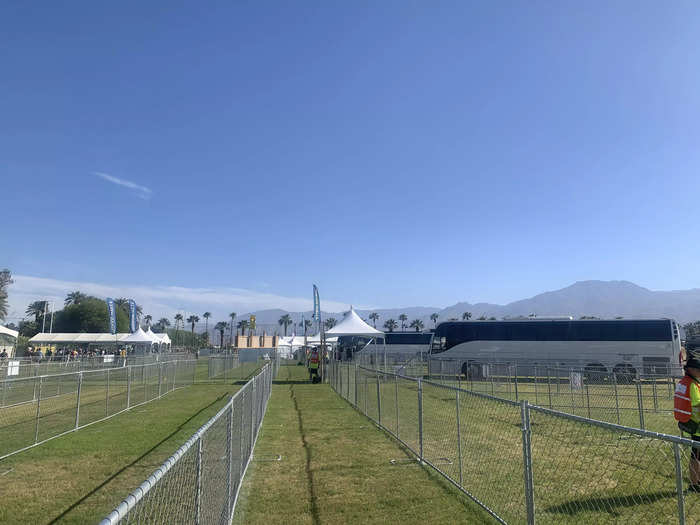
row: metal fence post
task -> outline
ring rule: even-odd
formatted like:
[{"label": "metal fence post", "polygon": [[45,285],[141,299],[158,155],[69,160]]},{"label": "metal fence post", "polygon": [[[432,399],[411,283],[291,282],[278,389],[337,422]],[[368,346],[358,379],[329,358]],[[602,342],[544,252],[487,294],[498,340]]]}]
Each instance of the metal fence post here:
[{"label": "metal fence post", "polygon": [[179,361],[176,360],[174,365],[173,378],[173,385],[172,390],[174,391],[176,388],[176,380],[177,376],[178,364]]},{"label": "metal fence post", "polygon": [[202,483],[201,479],[202,475],[202,436],[200,436],[198,440],[197,457],[196,465],[195,504],[195,524],[198,525],[200,524],[201,506],[201,487]]},{"label": "metal fence post", "polygon": [[587,382],[586,381],[585,388],[586,397],[587,411],[587,416],[590,420],[591,418],[590,397],[589,394],[589,386]]},{"label": "metal fence post", "polygon": [[358,366],[356,362],[354,368],[355,369],[354,378],[354,405],[357,409],[358,403],[358,377],[357,379],[358,371]]},{"label": "metal fence post", "polygon": [[396,436],[398,437],[400,436],[399,427],[399,420],[400,422],[399,414],[398,391],[398,375],[394,375],[395,379],[395,402],[396,424]]},{"label": "metal fence post", "polygon": [[514,379],[515,397],[515,401],[518,402],[519,401],[518,384],[518,379],[517,364],[518,363],[514,364]]},{"label": "metal fence post", "polygon": [[549,367],[546,368],[547,372],[547,380],[548,390],[549,408],[552,409],[552,397],[551,386],[550,375],[550,371]]},{"label": "metal fence post", "polygon": [[529,406],[526,400],[522,400],[521,405],[522,441],[523,447],[523,459],[526,507],[527,517],[527,524],[535,524],[534,505],[534,487],[532,471],[531,429],[530,426],[530,415]]},{"label": "metal fence post", "polygon": [[380,384],[379,371],[377,371],[376,376],[376,391],[377,397],[378,419],[378,423],[381,427],[381,403]]},{"label": "metal fence post", "polygon": [[657,389],[657,383],[656,378],[654,378],[652,383],[653,389],[654,412],[658,412],[658,408]]},{"label": "metal fence post", "polygon": [[458,389],[456,392],[456,407],[457,429],[458,460],[459,462],[459,485],[463,487],[463,469],[462,462],[461,439],[460,411],[460,392]]},{"label": "metal fence post", "polygon": [[131,386],[131,375],[132,367],[128,366],[127,368],[126,366],[127,380],[127,398],[126,409],[130,408]]},{"label": "metal fence post", "polygon": [[619,401],[617,384],[616,375],[614,372],[611,372],[611,376],[614,388],[615,399],[616,413],[616,417],[617,423],[619,426],[620,422],[620,418]]},{"label": "metal fence post", "polygon": [[105,407],[105,416],[109,416],[109,384],[110,372],[109,367],[106,371],[106,386]]},{"label": "metal fence post", "polygon": [[678,443],[673,443],[674,451],[675,467],[676,481],[677,499],[679,522],[680,525],[685,525],[684,495],[683,488],[683,477],[681,461],[680,447]]},{"label": "metal fence post", "polygon": [[419,458],[423,461],[423,410],[422,387],[422,383],[421,379],[418,379],[418,415],[419,437]]},{"label": "metal fence post", "polygon": [[158,387],[158,395],[159,399],[161,397],[162,379],[162,375],[163,363],[159,363],[159,367],[158,382],[159,380]]},{"label": "metal fence post", "polygon": [[641,386],[639,381],[636,382],[637,398],[639,416],[640,428],[645,430],[644,411]]},{"label": "metal fence post", "polygon": [[232,443],[233,435],[233,404],[231,401],[227,421],[227,464],[228,468],[227,487],[227,520],[230,516],[233,503],[233,460],[232,456],[233,452],[233,441]]},{"label": "metal fence post", "polygon": [[80,406],[83,375],[82,371],[78,373],[77,399],[76,406],[75,423],[74,427],[75,429],[79,428]]},{"label": "metal fence post", "polygon": [[41,399],[42,385],[43,377],[39,377],[38,391],[37,404],[36,412],[35,431],[35,443],[38,442],[39,423],[40,415],[40,403]]}]

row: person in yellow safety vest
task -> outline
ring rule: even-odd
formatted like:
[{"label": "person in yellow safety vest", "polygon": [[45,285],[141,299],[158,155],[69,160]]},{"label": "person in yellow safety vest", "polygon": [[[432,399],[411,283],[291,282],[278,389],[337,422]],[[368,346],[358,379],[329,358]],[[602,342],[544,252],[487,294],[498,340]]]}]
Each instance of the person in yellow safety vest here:
[{"label": "person in yellow safety vest", "polygon": [[[679,423],[680,429],[689,434],[694,441],[700,441],[700,357],[690,357],[685,364],[685,376],[677,385],[674,397],[674,412],[688,412],[688,410],[681,410],[681,408],[690,408],[690,419],[685,423]],[[689,468],[690,480],[689,491],[700,492],[700,442],[697,447],[693,447],[691,451]],[[679,421],[685,419],[679,414],[674,414]]]},{"label": "person in yellow safety vest", "polygon": [[320,362],[319,355],[317,350],[313,350],[310,354],[308,367],[309,375],[310,380],[313,380],[314,375],[318,375],[318,371]]}]

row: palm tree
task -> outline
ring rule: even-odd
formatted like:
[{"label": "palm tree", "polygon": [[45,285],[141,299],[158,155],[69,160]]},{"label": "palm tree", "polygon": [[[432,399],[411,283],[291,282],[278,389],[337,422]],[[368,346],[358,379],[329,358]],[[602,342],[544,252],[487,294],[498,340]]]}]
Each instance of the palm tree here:
[{"label": "palm tree", "polygon": [[439,317],[439,314],[437,313],[433,313],[430,315],[430,319],[434,322],[434,327],[436,327],[436,324]]},{"label": "palm tree", "polygon": [[147,327],[150,327],[151,325],[152,320],[152,316],[149,314],[144,317],[145,324],[146,322]]},{"label": "palm tree", "polygon": [[73,304],[77,305],[88,296],[80,291],[75,291],[67,294],[64,304],[66,306],[73,305]]},{"label": "palm tree", "polygon": [[481,321],[487,320],[487,317],[485,315],[482,315],[477,319]]},{"label": "palm tree", "polygon": [[34,316],[35,320],[38,326],[39,321],[43,316],[47,306],[47,301],[34,301],[28,306],[25,312],[27,316],[31,315]]},{"label": "palm tree", "polygon": [[229,323],[221,321],[223,322],[217,322],[214,328],[215,330],[219,331],[220,335],[220,349],[223,349],[223,345],[224,333],[227,328],[228,328],[228,324]]},{"label": "palm tree", "polygon": [[166,318],[160,318],[157,324],[160,328],[161,332],[165,332],[166,328],[170,326],[170,321]]},{"label": "palm tree", "polygon": [[462,320],[468,320],[472,317],[472,313],[470,312],[464,312],[462,315]]},{"label": "palm tree", "polygon": [[308,330],[312,327],[313,323],[312,321],[307,319],[308,320],[304,320],[304,335],[306,335]]},{"label": "palm tree", "polygon": [[388,319],[384,324],[384,328],[389,332],[393,332],[398,326],[397,322],[393,319]]},{"label": "palm tree", "polygon": [[289,325],[294,323],[293,322],[289,314],[284,314],[286,315],[281,316],[278,322],[279,325],[284,327],[284,335],[286,338],[287,334],[287,330]]},{"label": "palm tree", "polygon": [[208,320],[211,316],[211,313],[207,311],[203,315],[204,320],[205,318],[205,335],[206,341],[208,344],[209,340],[208,325]]},{"label": "palm tree", "polygon": [[182,322],[184,328],[184,322],[183,315],[179,313],[174,316],[176,335],[176,344],[178,344],[179,328],[180,323]]},{"label": "palm tree", "polygon": [[247,328],[249,324],[249,323],[246,319],[239,321],[237,325],[237,328],[241,330],[241,335],[244,336],[245,336],[245,331]]},{"label": "palm tree", "polygon": [[193,345],[195,340],[194,337],[194,331],[196,323],[198,323],[200,319],[199,318],[199,317],[195,315],[192,315],[187,318],[187,322],[191,324],[191,329]]},{"label": "palm tree", "polygon": [[229,326],[230,326],[230,345],[233,346],[233,331],[235,324],[235,319],[237,315],[234,311],[229,314],[229,318],[231,319]]},{"label": "palm tree", "polygon": [[10,270],[6,268],[0,271],[0,320],[4,320],[6,318],[8,311],[8,296],[7,287],[13,283]]},{"label": "palm tree", "polygon": [[326,330],[330,330],[332,328],[337,324],[337,320],[335,318],[329,317],[331,318],[327,318],[324,322],[324,325],[326,329]]},{"label": "palm tree", "polygon": [[416,333],[417,332],[421,331],[424,327],[424,326],[423,322],[419,319],[415,319],[410,323],[410,327],[415,329]]},{"label": "palm tree", "polygon": [[407,315],[402,313],[402,314],[399,315],[399,319],[401,322],[401,328],[403,332],[405,329],[405,323],[408,319]]},{"label": "palm tree", "polygon": [[376,327],[376,322],[379,318],[380,316],[376,312],[373,312],[369,314],[369,319],[373,321],[374,327],[375,329]]}]

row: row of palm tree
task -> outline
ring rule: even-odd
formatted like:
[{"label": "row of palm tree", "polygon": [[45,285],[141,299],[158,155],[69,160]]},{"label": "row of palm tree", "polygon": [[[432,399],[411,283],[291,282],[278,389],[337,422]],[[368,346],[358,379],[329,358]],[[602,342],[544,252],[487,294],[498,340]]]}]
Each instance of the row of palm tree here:
[{"label": "row of palm tree", "polygon": [[[393,318],[386,321],[383,326],[386,331],[390,332],[394,332],[400,325]],[[422,320],[418,319],[413,319],[407,326],[413,329],[417,332],[419,332],[424,329],[424,324]],[[402,331],[406,324],[407,319],[402,321]]]}]

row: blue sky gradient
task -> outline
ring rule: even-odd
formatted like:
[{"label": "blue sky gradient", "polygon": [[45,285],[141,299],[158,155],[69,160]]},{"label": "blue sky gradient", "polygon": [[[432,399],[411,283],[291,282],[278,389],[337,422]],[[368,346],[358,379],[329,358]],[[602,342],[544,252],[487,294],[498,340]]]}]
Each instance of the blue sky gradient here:
[{"label": "blue sky gradient", "polygon": [[700,88],[700,6],[693,2],[251,2],[228,2],[4,3],[0,8],[0,201],[3,218],[0,265],[26,276],[117,285],[247,289],[310,299],[312,282],[319,284],[323,298],[367,306],[446,305],[462,300],[503,303],[586,279],[626,279],[656,290],[700,287],[700,244],[693,241],[699,221]]}]

